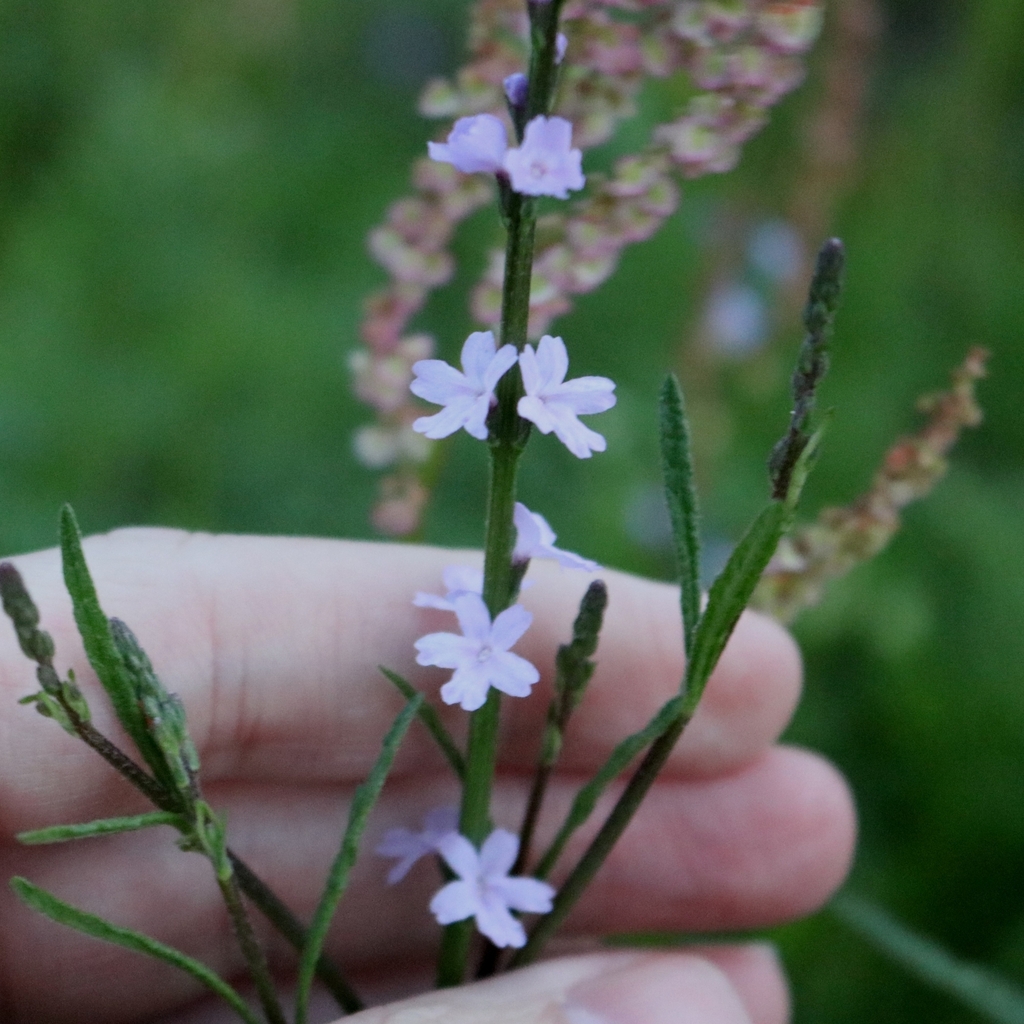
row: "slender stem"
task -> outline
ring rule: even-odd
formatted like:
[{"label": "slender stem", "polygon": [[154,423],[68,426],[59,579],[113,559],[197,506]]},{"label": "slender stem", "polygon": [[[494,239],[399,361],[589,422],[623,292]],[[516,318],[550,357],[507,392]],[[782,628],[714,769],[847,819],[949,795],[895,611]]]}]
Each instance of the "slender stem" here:
[{"label": "slender stem", "polygon": [[[302,923],[258,875],[236,854],[229,848],[227,853],[241,890],[251,900],[278,931],[300,953],[306,944],[307,931]],[[342,1009],[347,1013],[355,1013],[364,1008],[363,1002],[342,974],[339,968],[325,956],[321,954],[316,967],[317,975]]]},{"label": "slender stem", "polygon": [[539,763],[534,779],[520,831],[520,845],[516,861],[510,873],[516,875],[523,873],[529,860],[535,828],[544,799],[548,782],[554,767],[553,763]]},{"label": "slender stem", "polygon": [[551,912],[540,918],[530,935],[526,944],[512,958],[509,966],[518,967],[533,962],[569,912],[601,866],[624,831],[666,762],[690,718],[681,714],[651,746],[599,832],[556,896]]},{"label": "slender stem", "polygon": [[258,995],[268,1024],[288,1024],[279,1002],[263,949],[256,937],[242,900],[237,878],[230,869],[223,878],[218,871],[218,883],[230,915],[236,936],[257,989]]}]

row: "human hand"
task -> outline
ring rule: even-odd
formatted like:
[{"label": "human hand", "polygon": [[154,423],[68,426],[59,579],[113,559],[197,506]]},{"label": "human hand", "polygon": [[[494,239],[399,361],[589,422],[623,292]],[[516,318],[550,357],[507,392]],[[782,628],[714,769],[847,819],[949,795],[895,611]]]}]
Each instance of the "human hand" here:
[{"label": "human hand", "polygon": [[[322,540],[195,535],[135,528],[88,540],[86,551],[104,609],[131,625],[167,687],[181,694],[201,756],[206,796],[227,817],[232,845],[300,916],[309,918],[340,836],[352,791],[363,778],[401,701],[375,668],[381,663],[404,674],[432,698],[441,675],[413,665],[413,639],[451,624],[446,614],[412,607],[415,590],[437,590],[442,566],[475,557],[436,549]],[[641,929],[722,930],[758,927],[807,912],[823,901],[846,873],[855,832],[849,794],[837,773],[813,754],[774,745],[799,696],[800,658],[786,633],[765,618],[744,615],[689,729],[644,806],[566,925],[570,938]],[[21,874],[68,901],[182,949],[230,978],[244,972],[208,863],[180,853],[162,829],[53,847],[20,848],[12,836],[18,831],[145,810],[143,800],[88,748],[14,703],[33,689],[32,670],[9,631],[0,629],[0,875]],[[602,1014],[613,1024],[676,1022],[782,1024],[787,1014],[784,981],[766,948],[746,945],[664,957],[604,953],[543,964],[466,989],[419,996],[447,1021],[483,1024],[556,1020],[548,1006],[564,1004],[567,1024],[590,1024]],[[192,980],[162,965],[62,929],[19,905],[5,887],[0,898],[0,1019],[11,1024],[227,1020],[218,1008],[206,1008]],[[676,589],[607,571],[610,600],[593,683],[572,724],[540,834],[543,843],[582,781],[677,688],[683,668]],[[363,855],[339,914],[329,949],[363,991],[385,999],[427,983],[438,931],[426,907],[439,881],[422,865],[400,887],[384,887],[385,862]],[[416,824],[426,809],[456,797],[449,770],[422,730],[413,726],[363,843],[367,852],[389,826]],[[56,643],[58,671],[73,666],[102,732],[123,739],[80,648],[56,550],[15,558]],[[508,702],[493,809],[496,824],[517,828],[547,701],[539,697]],[[539,564],[530,573],[545,580],[521,599],[537,616],[518,649],[544,672],[569,631],[585,579]],[[294,955],[253,913],[277,973],[293,971]],[[366,1011],[365,1024],[404,1019],[394,1008]],[[465,720],[459,709],[444,709],[454,732]]]}]

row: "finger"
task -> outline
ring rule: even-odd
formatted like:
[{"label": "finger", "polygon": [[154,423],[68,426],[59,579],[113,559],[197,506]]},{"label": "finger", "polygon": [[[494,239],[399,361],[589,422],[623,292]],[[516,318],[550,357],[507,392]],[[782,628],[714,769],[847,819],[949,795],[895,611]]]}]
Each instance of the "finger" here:
[{"label": "finger", "polygon": [[743,1003],[725,973],[706,960],[683,954],[607,954],[555,960],[461,988],[428,993],[400,1003],[368,1010],[349,1019],[355,1024],[385,1024],[399,1019],[443,1020],[448,1024],[571,1024],[751,1024]]},{"label": "finger", "polygon": [[790,1019],[790,996],[783,969],[775,947],[767,942],[740,944],[721,944],[689,947],[687,952],[710,961],[727,975],[747,1010],[753,1024],[786,1024]]},{"label": "finger", "polygon": [[[567,924],[568,931],[588,935],[640,930],[731,930],[768,925],[811,910],[825,900],[844,876],[852,850],[853,820],[847,789],[833,769],[816,757],[797,750],[776,749],[731,777],[693,782],[664,781],[656,787]],[[165,833],[151,832],[80,843],[71,852],[56,847],[0,853],[3,874],[22,873],[66,900],[183,949],[231,977],[242,965],[226,937],[228,927],[218,892],[202,859],[181,856]],[[131,1020],[129,1013],[155,1012],[175,1003],[153,1005],[154,996],[182,1001],[195,995],[191,983],[166,969],[119,950],[104,951],[103,972],[95,972],[96,945],[31,914],[0,895],[0,921],[18,938],[0,961],[0,970],[20,1006],[56,1011],[64,998],[46,965],[59,960],[66,978],[102,977],[102,987],[76,996],[83,1020]],[[343,828],[346,809],[338,793],[325,787],[318,793],[235,785],[210,792],[217,808],[227,811],[234,846],[300,916],[308,919]],[[401,886],[385,887],[386,863],[366,855],[357,864],[332,938],[332,950],[344,965],[369,967],[421,959],[436,948],[438,929],[426,908],[440,882],[429,864],[421,863]],[[390,787],[362,847],[369,852],[387,827],[417,821],[425,801],[443,797],[423,779]],[[513,824],[522,806],[523,784],[508,780],[496,792],[496,821]],[[275,940],[271,955],[281,970],[294,963],[294,955]],[[564,810],[573,789],[563,781],[551,796]]]},{"label": "finger", "polygon": [[[409,601],[416,589],[436,589],[444,565],[478,555],[425,548],[321,540],[194,535],[141,528],[89,539],[85,546],[106,613],[124,618],[135,630],[168,687],[182,695],[203,758],[205,778],[357,780],[364,776],[401,701],[375,667],[383,663],[413,678],[433,700],[445,674],[413,665],[413,640],[428,631],[455,626],[449,614],[414,608]],[[591,771],[623,735],[639,727],[678,688],[683,665],[676,589],[608,571],[611,599],[590,693],[574,719],[565,765],[572,770]],[[670,770],[687,777],[721,774],[752,758],[776,737],[791,713],[799,688],[799,659],[789,635],[767,620],[748,614],[741,622]],[[79,742],[14,710],[0,717],[0,750],[5,751],[0,783],[0,834],[22,827],[32,809],[46,805],[59,820],[93,804],[109,784],[110,770]],[[567,639],[586,577],[540,565],[537,585],[523,598],[538,614],[521,648],[546,673],[539,697],[506,703],[511,708],[505,753],[508,763],[524,764],[534,755],[555,648]],[[104,731],[116,732],[76,636],[56,551],[17,558],[57,645],[59,669],[71,664],[91,697],[97,724]],[[35,689],[31,666],[18,652],[12,632],[0,631],[0,700],[10,701]],[[417,728],[397,767],[400,773],[439,763],[427,737]],[[464,730],[466,715],[460,709],[446,709],[454,731]]]}]

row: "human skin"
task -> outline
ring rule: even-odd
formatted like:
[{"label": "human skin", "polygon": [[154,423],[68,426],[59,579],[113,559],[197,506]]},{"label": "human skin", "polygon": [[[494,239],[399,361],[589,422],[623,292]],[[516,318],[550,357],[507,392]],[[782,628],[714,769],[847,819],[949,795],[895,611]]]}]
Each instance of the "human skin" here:
[{"label": "human skin", "polygon": [[[454,628],[451,614],[411,606],[416,590],[440,592],[444,565],[479,562],[479,554],[420,547],[309,539],[214,536],[155,529],[129,529],[87,539],[85,549],[105,611],[132,626],[168,689],[181,694],[201,757],[206,798],[228,817],[231,845],[302,916],[308,919],[338,842],[353,790],[364,777],[402,700],[375,668],[381,663],[403,674],[434,700],[446,673],[414,665],[413,640],[428,632]],[[847,872],[856,831],[851,799],[841,775],[816,755],[776,743],[798,700],[801,672],[798,650],[786,632],[763,616],[744,614],[690,726],[645,804],[565,926],[562,946],[576,952],[602,933],[643,929],[736,930],[766,926],[809,912],[825,901]],[[51,847],[20,847],[13,838],[21,830],[146,810],[145,801],[88,748],[15,701],[35,688],[32,666],[19,651],[12,630],[0,629],[0,876],[23,875],[65,900],[178,947],[232,979],[245,975],[208,863],[178,851],[166,828]],[[595,953],[547,962],[512,976],[365,1012],[365,1024],[436,1018],[471,1024],[689,1022],[783,1024],[789,1015],[785,983],[769,947],[745,944],[677,954]],[[11,1024],[164,1022],[178,1024],[229,1020],[190,979],[156,962],[72,933],[26,910],[5,887],[0,893],[0,1019]],[[399,886],[385,887],[386,863],[369,852],[389,826],[417,826],[425,810],[458,797],[450,772],[423,729],[414,724],[375,812],[328,948],[364,991],[381,999],[413,990],[428,971],[439,933],[426,907],[440,881],[425,861]],[[540,831],[541,845],[551,836],[574,791],[625,734],[639,727],[678,686],[684,666],[676,589],[604,570],[610,598],[591,688],[574,718]],[[588,575],[537,563],[522,599],[536,620],[515,650],[535,663],[543,676],[530,699],[506,699],[492,817],[501,826],[516,829],[546,708],[554,651],[566,638]],[[127,746],[84,657],[54,549],[15,558],[56,644],[58,672],[73,666],[100,730]],[[253,912],[275,971],[290,977],[295,956]],[[463,733],[466,713],[445,708],[451,731]]]}]

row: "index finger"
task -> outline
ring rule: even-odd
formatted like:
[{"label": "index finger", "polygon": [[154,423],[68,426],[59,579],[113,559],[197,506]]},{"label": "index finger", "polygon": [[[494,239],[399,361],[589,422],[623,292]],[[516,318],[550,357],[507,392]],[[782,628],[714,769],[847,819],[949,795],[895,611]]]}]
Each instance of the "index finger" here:
[{"label": "index finger", "polygon": [[[85,549],[105,612],[129,622],[167,687],[182,696],[208,779],[361,781],[401,700],[376,669],[381,663],[407,676],[435,702],[444,673],[415,666],[412,642],[424,633],[455,628],[451,614],[412,607],[415,590],[439,590],[443,566],[480,559],[478,553],[366,542],[194,534],[158,529],[129,529],[87,539]],[[639,726],[678,688],[683,666],[677,590],[608,570],[609,606],[590,691],[573,722],[565,767],[584,772],[604,760],[614,743]],[[799,660],[788,634],[766,619],[744,616],[670,769],[680,776],[724,773],[758,755],[785,726],[799,690]],[[11,703],[34,688],[31,666],[18,651],[12,631],[0,630],[0,698],[10,710],[0,716],[0,813],[13,828],[30,827],[43,807],[53,821],[101,799],[111,771],[81,744],[49,725],[26,719]],[[14,558],[41,610],[42,626],[55,636],[58,671],[72,667],[87,692],[100,730],[117,734],[76,633],[55,550]],[[540,565],[530,571],[539,581],[521,600],[536,613],[533,626],[515,649],[538,666],[548,687],[556,645],[567,640],[587,576]],[[537,692],[530,700],[509,700],[502,759],[513,767],[533,760],[547,701]],[[396,770],[421,771],[426,759],[437,759],[421,729],[412,736]],[[453,731],[462,731],[467,715],[458,708],[445,710]]]}]

